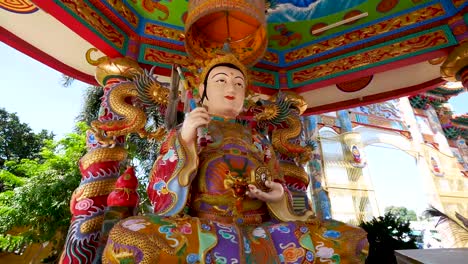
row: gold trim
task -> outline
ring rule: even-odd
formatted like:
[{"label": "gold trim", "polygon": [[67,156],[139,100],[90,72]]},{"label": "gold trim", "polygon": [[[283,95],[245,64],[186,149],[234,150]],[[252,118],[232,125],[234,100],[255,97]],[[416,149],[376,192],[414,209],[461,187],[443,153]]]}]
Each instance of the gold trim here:
[{"label": "gold trim", "polygon": [[459,76],[457,76],[462,69],[468,66],[468,42],[465,42],[456,48],[450,53],[445,61],[440,68],[442,78],[448,81],[452,81],[453,82],[458,81]]},{"label": "gold trim", "polygon": [[244,64],[240,62],[240,61],[234,54],[230,53],[223,53],[219,52],[217,57],[211,59],[205,60],[195,60],[195,63],[199,65],[202,69],[202,71],[200,75],[199,74],[199,79],[197,84],[199,84],[203,83],[203,82],[207,76],[209,71],[216,66],[220,64],[226,63],[231,64],[239,68],[244,76],[246,77],[245,80],[245,85],[247,88],[249,79],[249,74],[247,69]]},{"label": "gold trim", "polygon": [[82,167],[85,171],[89,166],[97,162],[115,161],[118,162],[125,160],[127,156],[127,151],[122,147],[115,147],[113,148],[102,148],[93,150],[89,152],[81,158],[80,162]]},{"label": "gold trim", "polygon": [[92,182],[82,185],[81,185],[76,189],[74,193],[78,195],[76,198],[76,201],[80,201],[84,199],[103,195],[106,195],[110,193],[114,190],[116,181],[118,179],[109,179],[105,180],[101,180]]},{"label": "gold trim", "polygon": [[182,151],[185,156],[185,165],[178,171],[174,174],[177,174],[179,183],[182,187],[188,187],[190,183],[190,175],[191,175],[197,171],[199,163],[199,158],[197,154],[195,143],[188,145],[183,142],[179,132],[178,134],[177,132],[177,139],[183,151]]},{"label": "gold trim", "polygon": [[86,60],[90,65],[97,66],[102,63],[106,61],[108,61],[109,58],[107,56],[103,56],[95,60],[91,58],[91,53],[94,52],[98,52],[98,49],[94,48],[91,48],[87,50],[85,56]]},{"label": "gold trim", "polygon": [[88,220],[81,224],[80,228],[80,232],[84,234],[88,234],[93,232],[100,231],[104,220],[104,215],[101,215],[94,218]]},{"label": "gold trim", "polygon": [[[143,73],[143,69],[139,66],[138,62],[128,57],[121,57],[109,59],[108,57],[102,57],[95,61],[90,61],[93,63],[99,63],[98,65],[92,64],[96,66],[95,78],[100,85],[104,86],[106,79],[110,76],[118,76],[129,79],[132,79],[135,75]],[[91,48],[87,53],[87,55],[90,50],[91,52]]]},{"label": "gold trim", "polygon": [[310,218],[314,216],[313,212],[309,210],[307,211],[302,215],[298,215],[291,213],[291,212],[289,204],[290,202],[288,198],[286,193],[285,193],[280,201],[276,202],[268,202],[267,204],[268,208],[275,218],[282,221],[306,221],[310,219]]}]

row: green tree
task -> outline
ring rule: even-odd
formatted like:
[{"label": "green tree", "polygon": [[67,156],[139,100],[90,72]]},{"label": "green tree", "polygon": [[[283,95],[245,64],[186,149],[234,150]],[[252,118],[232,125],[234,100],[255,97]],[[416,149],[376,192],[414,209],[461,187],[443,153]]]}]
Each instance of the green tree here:
[{"label": "green tree", "polygon": [[84,95],[84,99],[85,99],[80,112],[76,119],[79,122],[84,122],[88,125],[90,125],[92,121],[97,120],[99,116],[100,105],[101,103],[101,99],[104,94],[103,88],[96,86],[89,86],[85,91]]},{"label": "green tree", "polygon": [[405,249],[417,249],[415,237],[412,235],[409,222],[389,212],[384,214],[386,215],[375,218],[368,222],[362,222],[359,226],[366,231],[369,244],[369,255],[366,260],[366,264],[371,264],[375,263],[384,264],[397,264],[396,258],[394,255],[394,250]]},{"label": "green tree", "polygon": [[385,214],[388,213],[390,213],[395,216],[400,218],[404,221],[417,221],[417,216],[414,210],[409,210],[405,207],[402,207],[390,206],[386,208],[385,209]]},{"label": "green tree", "polygon": [[27,124],[21,123],[16,113],[9,113],[4,108],[0,108],[0,168],[3,167],[6,161],[18,161],[22,159],[34,159],[40,157],[39,153],[44,145],[45,140],[53,139],[54,134],[44,130],[37,134],[36,135]]},{"label": "green tree", "polygon": [[[0,170],[0,174],[12,180],[8,181],[14,188],[0,194],[0,234],[6,234],[16,230],[13,235],[0,235],[0,249],[8,251],[16,250],[29,243],[50,241],[54,243],[56,257],[63,246],[66,233],[69,227],[71,215],[69,207],[69,203],[72,193],[79,183],[81,176],[78,166],[78,161],[86,153],[85,140],[85,132],[87,128],[84,124],[80,124],[80,133],[71,133],[56,143],[49,139],[40,154],[42,161],[25,159],[8,165],[9,171]],[[24,177],[15,182],[11,171],[24,173]]]}]

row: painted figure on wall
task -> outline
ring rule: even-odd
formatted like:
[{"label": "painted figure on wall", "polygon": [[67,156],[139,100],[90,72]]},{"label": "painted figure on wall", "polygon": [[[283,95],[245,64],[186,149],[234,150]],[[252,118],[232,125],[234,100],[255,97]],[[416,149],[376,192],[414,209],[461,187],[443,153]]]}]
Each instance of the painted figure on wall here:
[{"label": "painted figure on wall", "polygon": [[375,115],[381,117],[392,119],[401,119],[401,114],[399,110],[398,109],[398,100],[391,100],[385,102],[367,105],[365,106],[360,106],[357,110],[366,114],[371,115]]},{"label": "painted figure on wall", "polygon": [[357,146],[355,145],[353,145],[351,149],[351,151],[353,158],[354,162],[359,163],[361,163],[361,155],[359,150]]},{"label": "painted figure on wall", "polygon": [[431,164],[434,171],[434,172],[439,173],[440,173],[440,168],[439,170],[438,164],[434,157],[431,157]]},{"label": "painted figure on wall", "polygon": [[303,20],[307,20],[322,17],[343,11],[354,7],[362,3],[366,2],[366,0],[291,0],[269,0],[269,7],[267,13],[267,21],[271,23],[276,23],[293,22]]},{"label": "painted figure on wall", "polygon": [[[193,108],[181,125],[169,133],[151,172],[148,194],[154,208],[155,215],[130,217],[116,224],[110,234],[103,256],[103,263],[197,263],[316,263],[316,260],[338,263],[359,263],[364,261],[367,246],[366,233],[361,229],[333,220],[322,221],[314,217],[310,210],[298,216],[292,209],[292,198],[284,184],[284,180],[274,151],[267,151],[273,147],[268,137],[254,123],[241,120],[245,97],[249,83],[247,69],[231,54],[223,54],[212,60],[202,69],[199,80],[200,107]],[[205,129],[212,140],[205,145],[197,144],[200,127]]]},{"label": "painted figure on wall", "polygon": [[433,156],[431,156],[430,159],[431,169],[434,175],[440,177],[444,176],[444,174],[441,170],[439,166],[439,163],[437,159]]}]

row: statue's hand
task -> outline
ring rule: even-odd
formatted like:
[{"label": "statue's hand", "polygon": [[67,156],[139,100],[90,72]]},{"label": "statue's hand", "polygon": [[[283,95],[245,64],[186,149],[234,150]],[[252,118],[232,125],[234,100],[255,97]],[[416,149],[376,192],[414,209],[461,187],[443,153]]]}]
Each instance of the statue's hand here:
[{"label": "statue's hand", "polygon": [[181,139],[187,144],[191,144],[196,142],[197,132],[197,128],[202,126],[206,126],[210,121],[210,117],[207,110],[202,107],[197,107],[188,114],[185,119],[182,126],[181,131]]},{"label": "statue's hand", "polygon": [[270,188],[270,192],[264,192],[259,189],[254,185],[250,184],[248,186],[249,190],[247,191],[247,195],[251,198],[256,198],[265,202],[276,202],[282,199],[284,195],[284,190],[283,186],[279,183],[267,180],[265,183],[266,187]]}]

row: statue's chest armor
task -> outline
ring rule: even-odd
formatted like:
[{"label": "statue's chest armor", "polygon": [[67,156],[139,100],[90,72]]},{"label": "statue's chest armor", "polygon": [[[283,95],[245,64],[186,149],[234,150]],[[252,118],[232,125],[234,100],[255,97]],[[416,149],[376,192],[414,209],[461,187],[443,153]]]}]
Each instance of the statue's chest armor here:
[{"label": "statue's chest armor", "polygon": [[227,123],[217,123],[212,124],[209,128],[208,145],[200,152],[199,183],[199,190],[203,192],[225,193],[230,192],[230,188],[225,188],[225,180],[231,177],[248,180],[252,171],[258,167],[263,165],[263,153],[260,147],[255,144],[250,129],[239,124]]},{"label": "statue's chest armor", "polygon": [[265,166],[264,159],[264,154],[260,145],[255,143],[255,139],[252,135],[250,128],[246,128],[239,124],[218,124],[216,123],[209,126],[209,136],[207,137],[208,145],[201,150],[200,155],[198,175],[195,180],[197,188],[193,189],[192,197],[196,199],[195,207],[200,210],[205,211],[212,211],[212,207],[217,207],[220,211],[226,209],[226,214],[230,214],[230,208],[240,196],[245,204],[245,209],[257,209],[261,207],[262,203],[244,196],[247,186],[250,181],[255,170],[260,167]]}]

